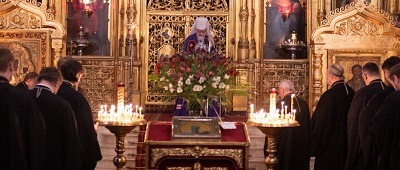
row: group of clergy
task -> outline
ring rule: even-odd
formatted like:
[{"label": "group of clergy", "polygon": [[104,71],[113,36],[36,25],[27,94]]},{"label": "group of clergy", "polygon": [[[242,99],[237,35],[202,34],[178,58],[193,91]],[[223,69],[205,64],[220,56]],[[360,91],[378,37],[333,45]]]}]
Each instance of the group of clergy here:
[{"label": "group of clergy", "polygon": [[9,49],[0,48],[0,110],[1,116],[0,169],[11,170],[23,170],[27,169],[38,170],[70,169],[77,170],[91,170],[95,169],[97,163],[102,157],[97,137],[97,127],[94,123],[91,109],[87,100],[77,89],[81,78],[83,74],[83,69],[82,64],[70,57],[65,57],[59,60],[57,67],[42,67],[37,77],[37,82],[36,86],[30,87],[29,83],[21,86],[25,87],[20,89],[9,84],[13,74],[13,64],[14,58]]},{"label": "group of clergy", "polygon": [[338,170],[342,169],[351,170],[362,170],[377,169],[381,170],[396,169],[400,169],[400,57],[392,56],[385,60],[381,66],[385,76],[385,83],[380,77],[380,70],[377,64],[370,62],[362,66],[362,77],[367,85],[356,91],[344,81],[344,68],[338,64],[333,64],[327,68],[327,83],[330,88],[323,93],[315,107],[311,109],[313,112],[310,119],[309,108],[307,102],[300,98],[296,97],[291,101],[291,96],[295,91],[293,82],[286,80],[282,80],[278,86],[278,92],[282,102],[289,103],[293,101],[293,108],[297,110],[296,115],[296,120],[300,123],[300,127],[287,129],[277,138],[277,149],[278,165],[277,169],[294,170],[306,170],[310,169],[310,157],[315,157],[314,169],[319,170]]}]

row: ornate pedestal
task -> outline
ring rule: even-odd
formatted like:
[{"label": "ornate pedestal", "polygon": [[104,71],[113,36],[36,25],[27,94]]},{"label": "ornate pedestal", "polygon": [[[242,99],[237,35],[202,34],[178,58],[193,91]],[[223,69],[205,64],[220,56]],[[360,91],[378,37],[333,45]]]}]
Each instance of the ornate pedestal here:
[{"label": "ornate pedestal", "polygon": [[232,169],[243,170],[249,169],[248,165],[250,141],[247,132],[247,126],[243,123],[236,123],[236,129],[221,129],[221,137],[220,141],[201,139],[172,140],[171,134],[174,128],[171,124],[171,122],[149,122],[147,125],[147,129],[145,137],[146,155],[146,170],[167,169],[171,170],[176,169],[189,169],[228,170]]},{"label": "ornate pedestal", "polygon": [[246,123],[250,126],[254,126],[261,130],[264,134],[266,134],[268,141],[267,146],[268,146],[266,150],[268,152],[268,156],[265,159],[265,166],[266,164],[268,170],[272,170],[276,169],[276,168],[278,161],[277,157],[275,155],[277,151],[276,145],[277,145],[276,141],[276,137],[285,129],[287,128],[291,128],[300,126],[300,124],[299,123],[295,123],[282,125],[268,124],[258,123],[250,121]]},{"label": "ornate pedestal", "polygon": [[127,133],[131,132],[136,126],[143,125],[147,123],[147,121],[143,119],[129,123],[109,122],[99,122],[100,126],[105,126],[108,130],[116,136],[116,147],[115,152],[118,154],[114,157],[113,162],[114,164],[117,168],[117,170],[122,170],[123,166],[125,166],[126,162],[126,159],[123,154],[125,151],[124,143],[124,139]]}]

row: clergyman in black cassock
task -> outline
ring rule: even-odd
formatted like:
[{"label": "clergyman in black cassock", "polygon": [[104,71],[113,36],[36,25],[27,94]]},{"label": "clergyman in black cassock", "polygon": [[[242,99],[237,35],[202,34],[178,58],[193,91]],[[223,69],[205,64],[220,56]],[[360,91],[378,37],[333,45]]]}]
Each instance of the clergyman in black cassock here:
[{"label": "clergyman in black cassock", "polygon": [[102,159],[99,143],[98,143],[96,130],[94,129],[94,125],[93,114],[89,104],[85,97],[75,89],[72,83],[77,83],[81,80],[77,79],[83,74],[83,68],[81,64],[74,59],[70,58],[64,61],[61,59],[62,64],[59,64],[58,66],[63,76],[64,80],[57,93],[57,95],[61,97],[67,101],[71,106],[74,112],[77,123],[83,154],[83,162],[85,170],[90,170],[95,168],[98,161]]},{"label": "clergyman in black cassock", "polygon": [[76,122],[73,111],[68,102],[55,94],[59,87],[62,81],[62,77],[58,69],[53,67],[43,67],[39,75],[39,84],[29,92],[32,97],[34,97],[44,119],[46,124],[46,164],[44,169],[51,170],[57,169],[74,170],[78,170],[83,169],[82,156],[82,150],[77,129]]},{"label": "clergyman in black cassock", "polygon": [[13,63],[14,58],[9,50],[0,48],[0,113],[1,117],[0,122],[0,169],[5,170],[42,170],[45,162],[45,125],[39,110],[31,97],[8,83],[13,73]]},{"label": "clergyman in black cassock", "polygon": [[19,89],[21,89],[23,91],[27,91],[32,89],[36,86],[37,82],[37,80],[38,74],[35,72],[30,72],[26,74],[23,81],[22,81],[15,86],[16,87]]},{"label": "clergyman in black cassock", "polygon": [[[310,145],[309,126],[310,116],[308,104],[302,99],[294,95],[293,102],[293,107],[296,111],[296,119],[300,125],[299,127],[290,128],[286,129],[278,136],[277,141],[277,151],[278,165],[277,169],[284,170],[309,170],[310,154]],[[294,93],[289,93],[284,96],[282,100],[277,103],[278,106],[282,101],[288,105],[288,113],[292,110],[290,109],[291,101],[291,95]]]},{"label": "clergyman in black cassock", "polygon": [[312,156],[315,156],[315,161],[314,170],[340,170],[344,169],[347,150],[347,136],[346,132],[347,114],[350,107],[351,101],[354,95],[354,90],[343,81],[343,76],[344,70],[339,64],[333,64],[328,70],[328,83],[331,87],[330,89],[323,93],[314,111],[311,121],[311,152]]},{"label": "clergyman in black cassock", "polygon": [[363,71],[364,79],[367,85],[368,86],[364,87],[357,91],[352,101],[350,109],[348,113],[347,125],[348,143],[348,150],[345,169],[349,170],[360,169],[365,169],[367,164],[365,161],[364,154],[360,146],[360,141],[359,124],[358,122],[360,113],[366,106],[368,102],[375,94],[384,89],[388,86],[380,80],[380,75],[378,66],[374,63],[366,63],[363,67]]},{"label": "clergyman in black cassock", "polygon": [[385,100],[381,106],[378,110],[377,114],[371,122],[370,132],[373,136],[373,142],[374,140],[376,150],[378,153],[377,169],[383,170],[392,169],[396,169],[396,170],[400,168],[400,103],[400,64],[397,64],[390,69],[391,82],[394,87],[396,91],[391,93]]},{"label": "clergyman in black cassock", "polygon": [[374,121],[374,119],[380,119],[376,117],[378,109],[386,98],[388,96],[395,90],[390,79],[390,71],[389,73],[390,68],[399,63],[400,63],[400,58],[396,56],[391,56],[383,62],[381,67],[384,72],[386,82],[389,86],[383,90],[374,95],[369,101],[366,106],[361,112],[358,119],[359,126],[360,142],[360,146],[362,150],[364,157],[366,165],[366,169],[377,169],[378,154],[373,140],[374,136],[373,130],[370,128]]}]

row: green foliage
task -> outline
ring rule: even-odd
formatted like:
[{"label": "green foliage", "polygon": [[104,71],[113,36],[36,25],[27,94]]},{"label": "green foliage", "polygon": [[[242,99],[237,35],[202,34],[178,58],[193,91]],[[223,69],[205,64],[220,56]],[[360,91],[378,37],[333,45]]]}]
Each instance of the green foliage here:
[{"label": "green foliage", "polygon": [[150,76],[150,81],[155,81],[156,86],[155,89],[163,89],[166,94],[179,96],[185,99],[189,100],[189,108],[194,109],[205,105],[201,102],[206,98],[216,98],[221,97],[226,101],[227,95],[238,94],[247,95],[246,90],[242,88],[237,90],[238,85],[236,82],[236,78],[239,74],[235,67],[235,64],[232,60],[216,53],[210,53],[202,51],[191,51],[193,52],[182,54],[177,54],[169,58],[164,58],[156,65],[155,74]]}]

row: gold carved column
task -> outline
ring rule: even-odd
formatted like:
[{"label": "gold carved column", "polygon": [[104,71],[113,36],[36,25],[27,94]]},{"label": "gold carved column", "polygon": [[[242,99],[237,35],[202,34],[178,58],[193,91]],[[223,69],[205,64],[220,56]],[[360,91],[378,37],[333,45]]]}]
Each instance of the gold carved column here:
[{"label": "gold carved column", "polygon": [[322,94],[322,90],[323,86],[322,81],[322,74],[323,63],[322,58],[323,54],[318,51],[315,53],[313,53],[312,64],[313,81],[312,82],[312,93],[313,98],[312,99],[311,108],[315,106],[318,102],[320,97]]},{"label": "gold carved column", "polygon": [[249,13],[247,4],[247,0],[242,0],[241,6],[239,14],[240,26],[240,36],[238,44],[238,60],[244,60],[248,58],[249,50],[249,44],[247,26],[248,26],[247,22],[248,22]]},{"label": "gold carved column", "polygon": [[[256,32],[255,23],[256,16],[255,9],[255,0],[251,0],[250,3],[251,10],[250,13],[250,36],[249,51],[248,70],[249,75],[248,73],[247,82],[249,87],[254,87],[255,79],[255,72],[254,63],[256,62],[257,58],[256,46],[255,33]],[[249,102],[254,103],[256,103],[256,97],[255,93],[251,93],[256,90],[255,89],[249,88],[249,94],[250,94],[249,98]]]}]

